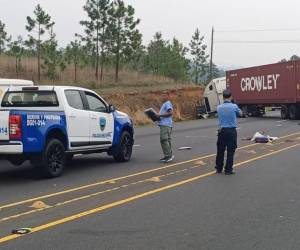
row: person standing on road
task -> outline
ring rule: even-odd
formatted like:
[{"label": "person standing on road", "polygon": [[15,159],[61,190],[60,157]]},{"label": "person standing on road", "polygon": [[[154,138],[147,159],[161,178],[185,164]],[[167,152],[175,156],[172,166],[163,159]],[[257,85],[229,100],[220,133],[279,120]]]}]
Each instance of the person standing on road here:
[{"label": "person standing on road", "polygon": [[220,128],[218,134],[217,146],[216,167],[216,173],[222,173],[224,165],[224,154],[227,149],[227,156],[225,168],[225,174],[228,175],[236,174],[233,170],[234,155],[237,147],[237,133],[236,129],[237,125],[237,116],[242,115],[242,111],[238,107],[237,105],[232,103],[232,95],[230,90],[224,90],[223,93],[224,103],[218,106],[217,110]]},{"label": "person standing on road", "polygon": [[161,107],[160,112],[156,115],[161,119],[158,121],[158,125],[160,129],[160,141],[164,157],[160,159],[160,161],[166,163],[171,162],[174,158],[174,156],[172,150],[172,143],[171,145],[172,138],[171,138],[173,123],[172,116],[173,118],[173,106],[170,100],[170,96],[168,92],[164,92],[162,96],[164,104]]}]

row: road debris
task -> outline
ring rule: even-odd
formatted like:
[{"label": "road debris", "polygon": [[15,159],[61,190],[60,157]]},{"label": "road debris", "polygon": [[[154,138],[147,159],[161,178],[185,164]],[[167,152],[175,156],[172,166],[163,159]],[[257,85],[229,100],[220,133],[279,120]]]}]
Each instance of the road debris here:
[{"label": "road debris", "polygon": [[206,163],[200,160],[194,163],[199,165],[203,166],[207,164]]},{"label": "road debris", "polygon": [[37,201],[33,203],[30,207],[32,208],[39,209],[43,209],[50,208],[50,206],[49,206],[43,202],[41,201]]},{"label": "road debris", "polygon": [[178,150],[191,150],[192,148],[193,147],[185,146],[183,147],[179,147]]},{"label": "road debris", "polygon": [[155,182],[161,182],[162,180],[158,177],[153,177],[149,179],[148,180],[148,181]]},{"label": "road debris", "polygon": [[31,228],[20,228],[18,229],[14,229],[12,230],[12,234],[17,234],[21,235],[30,233],[32,230]]},{"label": "road debris", "polygon": [[247,140],[251,141],[252,137],[245,137],[241,138],[241,140]]}]

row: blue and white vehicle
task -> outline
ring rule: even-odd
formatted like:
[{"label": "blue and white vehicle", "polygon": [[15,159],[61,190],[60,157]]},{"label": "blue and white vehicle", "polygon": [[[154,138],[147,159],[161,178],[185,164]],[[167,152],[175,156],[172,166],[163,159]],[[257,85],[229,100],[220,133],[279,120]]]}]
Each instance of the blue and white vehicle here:
[{"label": "blue and white vehicle", "polygon": [[32,86],[30,87],[10,87],[3,96],[0,109],[0,157],[8,160],[14,164],[19,165],[28,160],[41,171],[46,177],[56,177],[62,174],[67,161],[71,159],[76,154],[82,154],[102,152],[106,152],[114,157],[116,161],[122,162],[131,160],[134,133],[133,122],[127,114],[118,111],[111,105],[93,91],[83,88],[64,86]]}]

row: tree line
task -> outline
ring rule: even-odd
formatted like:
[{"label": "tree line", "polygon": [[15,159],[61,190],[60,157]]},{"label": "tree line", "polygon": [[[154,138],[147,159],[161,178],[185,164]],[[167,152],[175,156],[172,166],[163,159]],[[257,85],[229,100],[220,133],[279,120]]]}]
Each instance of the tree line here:
[{"label": "tree line", "polygon": [[[0,20],[0,54],[5,54],[15,58],[15,69],[17,76],[21,69],[23,57],[37,57],[37,77],[40,82],[42,73],[52,81],[57,80],[59,72],[64,71],[67,65],[71,65],[74,69],[74,81],[77,81],[78,68],[89,67],[94,67],[95,80],[103,81],[105,68],[114,67],[115,82],[118,82],[120,68],[126,68],[146,73],[160,75],[183,81],[191,80],[196,83],[207,82],[210,78],[208,71],[208,60],[207,47],[204,42],[204,38],[197,27],[188,47],[174,37],[171,41],[164,39],[161,33],[157,32],[147,46],[143,45],[142,36],[138,28],[141,19],[135,17],[135,9],[130,5],[125,4],[124,0],[87,0],[83,8],[87,15],[87,19],[79,21],[84,29],[82,34],[76,33],[73,40],[64,48],[59,47],[55,32],[55,23],[50,15],[38,4],[33,11],[33,15],[26,18],[25,28],[28,33],[27,40],[19,36],[15,40],[7,33],[5,24]],[[213,65],[213,77],[220,77],[224,73]]]}]

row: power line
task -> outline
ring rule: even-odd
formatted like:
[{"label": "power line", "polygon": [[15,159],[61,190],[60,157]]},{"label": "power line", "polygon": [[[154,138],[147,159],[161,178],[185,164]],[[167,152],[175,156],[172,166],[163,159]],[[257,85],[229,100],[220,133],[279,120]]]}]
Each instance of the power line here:
[{"label": "power line", "polygon": [[296,31],[300,31],[300,28],[293,28],[281,29],[277,28],[279,29],[253,29],[237,30],[216,30],[216,32],[223,33],[239,33],[256,32],[283,32]]},{"label": "power line", "polygon": [[218,40],[214,42],[217,43],[226,43],[243,44],[287,44],[296,43],[300,43],[300,40]]}]

